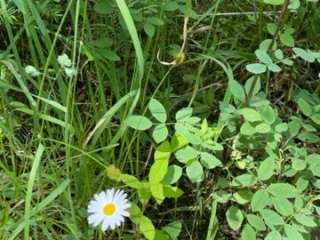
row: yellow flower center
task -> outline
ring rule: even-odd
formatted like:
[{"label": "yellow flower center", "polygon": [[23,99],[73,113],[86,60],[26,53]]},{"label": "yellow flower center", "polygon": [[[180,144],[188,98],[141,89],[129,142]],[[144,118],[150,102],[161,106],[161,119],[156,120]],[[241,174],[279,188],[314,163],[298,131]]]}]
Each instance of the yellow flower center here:
[{"label": "yellow flower center", "polygon": [[109,216],[113,215],[116,210],[116,208],[115,204],[111,203],[108,203],[104,205],[103,210],[104,215]]}]

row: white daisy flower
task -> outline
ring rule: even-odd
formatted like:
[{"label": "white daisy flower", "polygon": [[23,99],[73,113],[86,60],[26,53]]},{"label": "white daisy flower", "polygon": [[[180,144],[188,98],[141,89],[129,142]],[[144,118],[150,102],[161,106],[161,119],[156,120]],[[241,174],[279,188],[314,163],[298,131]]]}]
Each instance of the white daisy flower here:
[{"label": "white daisy flower", "polygon": [[120,190],[116,190],[112,188],[97,194],[95,194],[93,199],[89,202],[88,209],[88,223],[95,227],[100,224],[103,231],[110,229],[114,229],[119,226],[124,222],[125,218],[129,216],[127,209],[131,206],[130,205],[127,199],[127,195],[124,191]]}]

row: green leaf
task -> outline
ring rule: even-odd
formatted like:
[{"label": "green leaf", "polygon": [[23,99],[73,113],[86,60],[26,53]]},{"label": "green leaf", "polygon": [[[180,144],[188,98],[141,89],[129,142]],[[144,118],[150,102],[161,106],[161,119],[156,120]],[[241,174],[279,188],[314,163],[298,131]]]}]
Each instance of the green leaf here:
[{"label": "green leaf", "polygon": [[279,60],[283,60],[284,59],[284,55],[282,50],[281,49],[277,49],[274,53],[275,57]]},{"label": "green leaf", "polygon": [[288,131],[288,124],[286,123],[280,123],[275,126],[275,131],[279,133],[282,133]]},{"label": "green leaf", "polygon": [[298,195],[298,191],[293,185],[286,183],[275,183],[268,186],[267,191],[271,194],[276,197],[289,198],[293,198],[297,196]]},{"label": "green leaf", "polygon": [[230,91],[231,93],[234,97],[235,98],[243,102],[245,99],[245,92],[242,85],[236,81],[234,80],[230,80],[229,83]]},{"label": "green leaf", "polygon": [[292,168],[297,171],[301,171],[305,169],[307,166],[307,164],[305,160],[303,159],[304,160],[297,158],[293,158],[292,161]]},{"label": "green leaf", "polygon": [[264,208],[270,203],[270,199],[268,194],[265,190],[261,189],[254,193],[251,201],[251,205],[252,211],[258,211]]},{"label": "green leaf", "polygon": [[164,196],[167,198],[174,198],[176,199],[180,197],[183,193],[183,191],[177,187],[173,187],[168,185],[166,186],[164,186]]},{"label": "green leaf", "polygon": [[252,85],[255,81],[255,85],[254,88],[252,92],[252,95],[255,96],[261,89],[261,85],[260,76],[256,81],[254,80],[258,77],[255,76],[253,76],[249,78],[245,83],[245,91],[248,95],[249,94],[251,87],[252,89]]},{"label": "green leaf", "polygon": [[136,204],[132,204],[130,208],[128,209],[129,215],[130,220],[134,223],[138,225],[139,225],[142,220],[143,216],[143,214],[140,209]]},{"label": "green leaf", "polygon": [[168,159],[164,159],[162,160],[158,160],[154,162],[150,169],[149,176],[149,180],[151,184],[155,183],[159,183],[164,178],[167,173],[168,165],[169,162]]},{"label": "green leaf", "polygon": [[178,237],[181,231],[182,227],[182,225],[180,221],[175,221],[170,223],[161,229],[164,231],[170,236],[170,240],[174,240],[178,239]]},{"label": "green leaf", "polygon": [[274,230],[269,233],[267,235],[265,239],[266,240],[282,240],[281,234],[278,232]]},{"label": "green leaf", "polygon": [[249,108],[243,108],[237,111],[248,121],[251,122],[261,121],[262,119],[260,113],[253,109]]},{"label": "green leaf", "polygon": [[293,240],[304,240],[304,238],[298,230],[294,227],[288,224],[285,224],[284,229],[285,232],[288,238],[288,239]]},{"label": "green leaf", "polygon": [[299,48],[294,48],[292,49],[295,54],[299,57],[308,62],[314,62],[315,60],[315,58],[311,51],[307,51],[303,49]]},{"label": "green leaf", "polygon": [[233,197],[237,203],[241,204],[245,204],[249,202],[251,199],[253,195],[251,191],[247,190],[239,190],[239,191],[233,194]]},{"label": "green leaf", "polygon": [[266,72],[267,68],[266,65],[259,63],[254,63],[256,64],[252,64],[246,65],[247,72],[248,71],[254,74],[261,74],[265,72]]},{"label": "green leaf", "polygon": [[132,188],[137,189],[141,188],[141,184],[139,180],[135,177],[131,175],[125,174],[121,174],[120,176],[120,180],[124,183],[129,187]]},{"label": "green leaf", "polygon": [[257,180],[256,176],[255,176],[252,174],[243,174],[239,176],[238,176],[233,179],[232,184],[234,186],[240,186],[238,185],[245,187],[247,187],[252,186],[256,184]]},{"label": "green leaf", "polygon": [[238,208],[234,206],[231,206],[226,212],[226,216],[228,224],[232,230],[238,230],[241,226],[244,219],[244,217],[241,210]]},{"label": "green leaf", "polygon": [[250,136],[255,134],[256,133],[256,129],[248,122],[247,121],[245,122],[241,125],[240,132],[243,136],[244,135]]},{"label": "green leaf", "polygon": [[200,182],[202,181],[203,177],[203,168],[199,161],[193,161],[188,167],[187,165],[186,171],[187,175],[191,182],[195,183]]},{"label": "green leaf", "polygon": [[255,51],[255,54],[259,60],[261,62],[268,65],[269,64],[271,64],[273,62],[271,58],[267,52],[267,51],[259,49]]},{"label": "green leaf", "polygon": [[154,198],[158,204],[161,204],[165,198],[164,187],[164,185],[160,183],[156,182],[152,182],[150,185],[150,187],[151,193]]},{"label": "green leaf", "polygon": [[283,225],[284,223],[284,221],[281,216],[274,211],[269,209],[263,209],[259,211],[264,220],[266,224],[270,226],[279,225]]},{"label": "green leaf", "polygon": [[273,176],[274,172],[276,165],[275,167],[275,162],[273,158],[271,157],[269,157],[263,161],[260,166],[258,170],[258,178],[263,181],[270,179]]},{"label": "green leaf", "polygon": [[254,229],[248,224],[246,224],[243,229],[241,233],[241,240],[256,240],[256,233]]},{"label": "green leaf", "polygon": [[186,146],[185,148],[178,150],[175,154],[176,157],[178,161],[183,162],[181,163],[186,163],[190,160],[192,160],[198,157],[199,153],[197,150],[190,146]]},{"label": "green leaf", "polygon": [[269,125],[265,123],[262,123],[258,124],[255,128],[256,132],[258,133],[265,134],[270,132],[271,130],[271,129],[270,125]]},{"label": "green leaf", "polygon": [[147,23],[144,24],[144,30],[146,34],[150,37],[153,37],[155,34],[155,28],[153,24],[147,22]]},{"label": "green leaf", "polygon": [[157,143],[158,143],[162,142],[166,140],[168,135],[168,130],[165,124],[163,123],[164,124],[160,124],[155,127],[152,134],[153,138],[156,142]]},{"label": "green leaf", "polygon": [[166,122],[167,118],[167,114],[165,109],[163,105],[157,100],[153,98],[152,98],[149,103],[148,106],[149,110],[154,118],[158,120],[159,122],[164,123]]},{"label": "green leaf", "polygon": [[285,216],[289,216],[293,215],[294,211],[292,203],[285,198],[277,197],[271,197],[274,208],[282,215]]},{"label": "green leaf", "polygon": [[302,225],[313,228],[313,227],[317,227],[317,223],[315,222],[313,217],[311,216],[306,215],[301,213],[296,213],[298,214],[294,214],[294,219],[299,223]]},{"label": "green leaf", "polygon": [[147,240],[154,240],[156,231],[154,226],[150,219],[144,216],[142,217],[141,218],[139,224],[139,229],[140,231],[144,236]]},{"label": "green leaf", "polygon": [[293,37],[289,32],[285,31],[284,33],[280,34],[280,40],[282,44],[288,47],[294,47],[295,43],[295,41]]},{"label": "green leaf", "polygon": [[265,3],[273,5],[282,5],[284,2],[284,0],[263,0],[264,2]]},{"label": "green leaf", "polygon": [[276,64],[272,63],[270,64],[267,65],[267,66],[270,71],[273,72],[277,73],[281,71],[282,70],[281,67]]},{"label": "green leaf", "polygon": [[306,101],[302,98],[299,98],[297,103],[298,103],[299,108],[301,112],[305,115],[310,117],[312,115],[313,109],[312,111],[312,106]]},{"label": "green leaf", "polygon": [[128,126],[134,129],[143,131],[148,129],[152,127],[152,122],[147,118],[143,116],[137,115],[132,115],[127,118],[126,122]]},{"label": "green leaf", "polygon": [[261,107],[259,110],[259,112],[263,120],[264,121],[269,124],[273,124],[275,121],[277,116],[275,110],[269,105],[268,105]]},{"label": "green leaf", "polygon": [[170,165],[168,168],[167,173],[163,180],[163,183],[168,184],[173,184],[177,182],[180,178],[182,175],[182,168],[176,165]]},{"label": "green leaf", "polygon": [[266,229],[266,225],[264,223],[263,219],[260,217],[256,215],[252,214],[249,214],[246,216],[249,223],[252,227],[253,227],[258,231],[265,231]]},{"label": "green leaf", "polygon": [[220,160],[213,155],[205,152],[202,152],[201,155],[201,161],[204,166],[209,169],[211,169],[216,168],[216,167],[221,165],[222,164]]},{"label": "green leaf", "polygon": [[188,108],[183,108],[179,110],[176,114],[176,120],[178,121],[182,121],[191,117],[192,115],[193,110],[192,109],[191,107],[186,107]]}]

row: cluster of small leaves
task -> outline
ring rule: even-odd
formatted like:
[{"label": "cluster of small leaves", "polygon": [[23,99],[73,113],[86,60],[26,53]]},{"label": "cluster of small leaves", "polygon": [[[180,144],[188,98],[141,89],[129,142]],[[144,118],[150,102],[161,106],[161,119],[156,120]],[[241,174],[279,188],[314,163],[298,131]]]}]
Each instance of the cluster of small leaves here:
[{"label": "cluster of small leaves", "polygon": [[[319,165],[320,155],[309,151],[298,143],[305,140],[304,136],[312,134],[313,138],[317,137],[317,128],[303,119],[293,115],[287,122],[283,122],[279,117],[277,112],[264,97],[257,87],[248,106],[244,107],[240,103],[238,108],[229,104],[221,104],[221,118],[225,126],[223,133],[225,138],[232,139],[230,161],[224,165],[228,166],[228,178],[220,177],[219,182],[224,182],[215,194],[220,203],[230,206],[226,212],[226,219],[230,228],[235,231],[240,231],[241,239],[249,240],[263,237],[268,240],[277,239],[309,239],[312,228],[319,226],[319,222],[315,216],[320,213],[317,201],[319,197],[314,189],[319,189]],[[314,95],[312,99],[302,98],[301,92],[297,98],[298,105],[304,115],[308,117],[318,114],[317,105],[310,105],[316,101]]]}]

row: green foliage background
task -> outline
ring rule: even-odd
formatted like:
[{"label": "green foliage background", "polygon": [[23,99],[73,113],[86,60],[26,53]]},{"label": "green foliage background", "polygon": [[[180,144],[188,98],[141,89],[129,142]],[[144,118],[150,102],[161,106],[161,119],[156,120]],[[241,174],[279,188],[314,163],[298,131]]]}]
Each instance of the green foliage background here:
[{"label": "green foliage background", "polygon": [[[100,239],[138,239],[159,240],[190,239],[269,239],[315,239],[319,226],[320,202],[320,74],[320,6],[318,0],[253,0],[239,1],[217,0],[211,1],[189,0],[92,0],[0,0],[0,239],[61,239],[65,240]],[[103,232],[88,225],[86,207],[93,194],[112,187],[123,188],[128,194],[132,205],[129,218],[124,225],[114,231]]]}]

